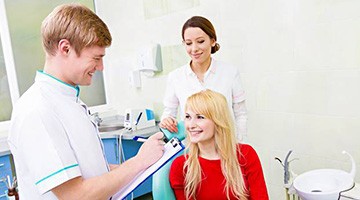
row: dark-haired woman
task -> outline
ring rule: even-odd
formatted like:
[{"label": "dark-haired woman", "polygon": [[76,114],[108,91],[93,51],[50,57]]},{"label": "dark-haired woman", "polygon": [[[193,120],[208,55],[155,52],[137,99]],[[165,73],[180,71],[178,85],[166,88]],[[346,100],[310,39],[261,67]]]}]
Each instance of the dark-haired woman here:
[{"label": "dark-haired woman", "polygon": [[182,35],[183,43],[187,52],[191,59],[189,63],[171,72],[168,76],[167,87],[164,99],[164,111],[161,117],[160,127],[165,128],[172,132],[177,132],[177,122],[176,118],[179,106],[181,119],[184,119],[184,108],[187,98],[193,94],[203,90],[209,89],[223,94],[226,98],[233,117],[236,123],[236,137],[239,142],[246,133],[246,123],[247,119],[245,101],[245,93],[242,86],[238,68],[234,66],[214,59],[210,56],[219,50],[220,46],[217,42],[217,38],[215,30],[211,22],[206,18],[199,16],[194,16],[186,21],[182,29]]}]

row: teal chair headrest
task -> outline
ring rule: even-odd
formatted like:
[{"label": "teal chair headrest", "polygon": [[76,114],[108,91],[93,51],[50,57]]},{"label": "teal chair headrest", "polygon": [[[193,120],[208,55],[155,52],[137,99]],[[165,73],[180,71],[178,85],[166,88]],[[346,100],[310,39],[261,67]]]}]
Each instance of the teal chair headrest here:
[{"label": "teal chair headrest", "polygon": [[178,121],[177,125],[178,131],[179,132],[171,132],[168,130],[167,129],[163,129],[161,128],[162,131],[165,135],[168,140],[169,140],[174,137],[176,136],[180,141],[184,140],[186,135],[184,123],[183,121]]}]

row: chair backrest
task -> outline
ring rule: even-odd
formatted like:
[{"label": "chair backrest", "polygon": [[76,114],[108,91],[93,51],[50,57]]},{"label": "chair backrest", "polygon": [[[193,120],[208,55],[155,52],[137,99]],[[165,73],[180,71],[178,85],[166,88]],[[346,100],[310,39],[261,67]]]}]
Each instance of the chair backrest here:
[{"label": "chair backrest", "polygon": [[[153,174],[152,179],[152,191],[153,199],[156,200],[176,200],[175,196],[169,182],[169,174],[170,168],[174,159],[183,154],[184,150],[182,150],[169,161],[160,169],[155,173]],[[178,130],[178,132],[176,133],[172,133],[165,129],[162,130],[169,141],[172,137],[177,137],[179,140],[183,140],[185,137],[185,129],[183,121],[179,121],[177,126]]]},{"label": "chair backrest", "polygon": [[155,173],[153,174],[152,179],[152,192],[153,200],[176,200],[174,193],[170,185],[169,178],[169,174],[171,165],[174,159],[181,155],[182,155],[184,150],[182,150],[160,169]]}]

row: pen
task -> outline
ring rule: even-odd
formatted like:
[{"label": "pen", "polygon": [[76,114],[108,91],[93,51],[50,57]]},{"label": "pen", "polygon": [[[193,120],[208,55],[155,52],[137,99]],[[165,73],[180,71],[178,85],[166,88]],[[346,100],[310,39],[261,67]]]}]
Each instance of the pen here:
[{"label": "pen", "polygon": [[140,142],[144,142],[148,139],[143,137],[137,136],[136,136],[132,139],[135,141]]},{"label": "pen", "polygon": [[138,124],[142,115],[142,113],[141,111],[136,121],[135,125],[139,125]]},{"label": "pen", "polygon": [[[133,136],[133,140],[139,142],[146,142],[147,140],[147,138],[139,136],[135,136],[134,138]],[[166,144],[168,141],[168,140],[165,135],[164,133],[164,137],[160,140],[163,140]]]}]

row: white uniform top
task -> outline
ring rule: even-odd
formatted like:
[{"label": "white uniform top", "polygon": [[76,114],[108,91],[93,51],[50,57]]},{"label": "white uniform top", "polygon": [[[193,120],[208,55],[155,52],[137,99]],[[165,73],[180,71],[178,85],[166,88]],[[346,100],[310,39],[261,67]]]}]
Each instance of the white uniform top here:
[{"label": "white uniform top", "polygon": [[245,102],[245,93],[242,87],[239,70],[236,67],[216,60],[212,58],[210,66],[204,76],[203,82],[199,81],[196,75],[191,68],[190,63],[172,71],[168,76],[167,86],[163,103],[164,103],[165,108],[161,119],[171,116],[176,118],[179,105],[180,107],[181,119],[184,119],[186,99],[193,94],[208,89],[221,93],[226,97],[229,107],[232,111],[232,116],[235,120],[237,131],[237,136],[238,140],[242,140],[242,136],[246,134],[246,122],[247,120]]},{"label": "white uniform top", "polygon": [[86,179],[92,177],[101,175],[109,171],[108,165],[104,155],[103,147],[95,124],[91,122],[86,105],[81,102],[78,97],[79,92],[79,88],[67,84],[51,76],[39,71],[36,75],[35,83],[28,89],[18,101],[13,110],[11,122],[10,133],[8,139],[9,146],[14,158],[18,183],[20,199],[24,200],[47,199],[58,199],[50,190],[59,185],[75,177],[81,176]]}]

